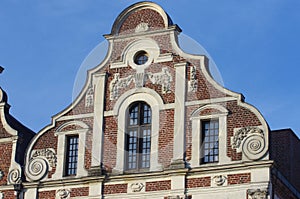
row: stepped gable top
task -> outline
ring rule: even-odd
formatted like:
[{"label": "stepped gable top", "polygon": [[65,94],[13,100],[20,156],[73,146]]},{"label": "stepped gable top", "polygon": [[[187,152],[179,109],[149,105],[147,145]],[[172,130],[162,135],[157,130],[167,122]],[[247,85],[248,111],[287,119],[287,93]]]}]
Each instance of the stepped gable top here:
[{"label": "stepped gable top", "polygon": [[111,31],[111,35],[117,36],[118,35],[130,34],[135,33],[149,31],[164,29],[168,29],[169,27],[174,25],[171,19],[167,13],[163,9],[163,8],[152,2],[144,1],[132,5],[119,14],[114,23]]}]

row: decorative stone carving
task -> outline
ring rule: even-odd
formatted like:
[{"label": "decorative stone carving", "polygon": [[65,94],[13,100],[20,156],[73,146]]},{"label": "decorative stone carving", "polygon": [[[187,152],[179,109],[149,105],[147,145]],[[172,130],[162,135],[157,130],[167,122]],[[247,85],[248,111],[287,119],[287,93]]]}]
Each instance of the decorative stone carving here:
[{"label": "decorative stone carving", "polygon": [[141,32],[145,32],[149,30],[149,27],[147,23],[141,23],[137,25],[135,29],[136,34],[137,33]]},{"label": "decorative stone carving", "polygon": [[110,100],[114,100],[118,98],[119,96],[119,90],[128,87],[132,81],[134,81],[136,88],[140,88],[144,86],[144,83],[147,78],[148,77],[150,81],[154,84],[160,84],[162,87],[162,93],[167,93],[171,92],[170,87],[171,87],[172,77],[168,69],[169,68],[164,68],[163,67],[162,72],[156,73],[150,73],[150,72],[146,74],[143,72],[138,72],[134,75],[130,75],[126,77],[122,78],[120,78],[120,74],[118,73],[114,74],[114,79],[111,81],[110,86]]},{"label": "decorative stone carving", "polygon": [[8,175],[8,183],[11,184],[19,184],[21,181],[21,171],[20,173],[19,169],[14,169],[10,171]]},{"label": "decorative stone carving", "polygon": [[89,107],[93,106],[94,102],[94,90],[92,86],[90,86],[87,91],[85,99],[85,107]]},{"label": "decorative stone carving", "polygon": [[0,171],[0,180],[2,180],[4,176],[4,173],[1,169]]},{"label": "decorative stone carving", "polygon": [[35,181],[41,180],[41,179],[45,177],[49,170],[49,166],[47,161],[41,157],[37,157],[30,160],[28,165],[27,165],[25,170],[26,174],[26,175],[30,180]]},{"label": "decorative stone carving", "polygon": [[140,72],[142,73],[136,73],[135,76],[135,80],[134,78],[136,86],[138,88],[140,88],[144,86],[145,76],[144,72]]},{"label": "decorative stone carving", "polygon": [[70,190],[68,189],[60,189],[56,191],[56,199],[66,199],[70,198]]},{"label": "decorative stone carving", "polygon": [[249,199],[267,199],[268,191],[266,189],[260,190],[262,189],[249,189],[251,190],[247,190],[248,198]]},{"label": "decorative stone carving", "polygon": [[224,185],[225,181],[226,183],[227,177],[223,175],[216,175],[218,176],[214,176],[212,179],[214,184],[217,184],[215,185],[220,186]]},{"label": "decorative stone carving", "polygon": [[188,82],[188,92],[196,92],[197,90],[198,85],[196,75],[196,68],[195,66],[191,66],[190,69],[190,80]]},{"label": "decorative stone carving", "polygon": [[233,149],[237,149],[237,152],[243,152],[243,153],[248,159],[252,160],[256,160],[260,158],[264,155],[264,150],[266,146],[264,134],[263,130],[257,127],[246,127],[240,129],[234,133],[234,135],[231,139],[231,144]]},{"label": "decorative stone carving", "polygon": [[133,193],[134,192],[139,192],[144,188],[144,184],[142,183],[132,183],[130,186],[130,187]]},{"label": "decorative stone carving", "polygon": [[1,191],[0,194],[0,199],[4,199],[4,195]]},{"label": "decorative stone carving", "polygon": [[148,76],[150,80],[153,84],[160,84],[162,87],[162,92],[163,94],[172,92],[170,86],[171,88],[172,77],[168,69],[169,68],[162,68],[162,72],[158,73],[154,73],[154,74],[149,72],[148,75]]},{"label": "decorative stone carving", "polygon": [[132,75],[128,75],[130,76],[124,78],[120,78],[120,74],[119,73],[115,73],[117,74],[114,74],[114,79],[111,81],[110,86],[110,100],[114,100],[118,98],[119,96],[119,89],[128,87],[132,80],[133,80],[133,76]]},{"label": "decorative stone carving", "polygon": [[48,161],[51,167],[55,167],[56,165],[57,160],[57,156],[54,149],[52,148],[45,148],[47,149],[43,149],[33,150],[31,157],[32,158],[41,157],[45,157]]}]

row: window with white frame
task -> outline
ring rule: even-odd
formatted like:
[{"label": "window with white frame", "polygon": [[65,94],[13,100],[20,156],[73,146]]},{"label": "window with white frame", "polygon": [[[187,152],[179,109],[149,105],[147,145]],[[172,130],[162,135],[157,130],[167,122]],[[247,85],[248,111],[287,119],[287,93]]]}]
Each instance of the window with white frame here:
[{"label": "window with white frame", "polygon": [[127,126],[125,143],[126,163],[126,170],[137,170],[150,168],[150,163],[151,141],[151,119],[152,115],[150,106],[144,102],[134,102],[129,108],[127,122]]},{"label": "window with white frame", "polygon": [[201,133],[201,146],[202,151],[201,164],[218,162],[219,160],[219,121],[215,119],[211,120],[206,120],[202,121],[201,128],[202,126]]},{"label": "window with white frame", "polygon": [[66,156],[65,167],[65,176],[72,176],[76,175],[77,171],[78,155],[79,135],[73,135],[71,136],[67,136],[67,146],[66,153],[65,158]]},{"label": "window with white frame", "polygon": [[[191,116],[192,124],[192,151],[190,163],[191,167],[198,167],[202,165],[211,164],[223,164],[228,163],[231,161],[227,154],[227,120],[228,110],[224,107],[220,105],[216,104],[209,104],[200,107],[193,112]],[[215,111],[211,114],[201,114],[207,110],[213,110]]]}]

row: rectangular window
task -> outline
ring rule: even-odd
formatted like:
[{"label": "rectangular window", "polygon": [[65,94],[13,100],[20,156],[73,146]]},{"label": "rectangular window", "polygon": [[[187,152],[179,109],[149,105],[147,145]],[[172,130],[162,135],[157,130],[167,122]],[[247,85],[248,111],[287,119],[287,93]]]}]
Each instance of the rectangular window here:
[{"label": "rectangular window", "polygon": [[78,154],[78,146],[79,136],[77,135],[73,135],[71,136],[67,136],[67,145],[66,156],[66,160],[65,175],[67,176],[71,176],[76,175],[77,170]]},{"label": "rectangular window", "polygon": [[219,160],[219,124],[218,120],[211,120],[207,121],[202,121],[202,137],[202,145],[201,147],[202,151],[201,164],[210,163],[218,162]]}]

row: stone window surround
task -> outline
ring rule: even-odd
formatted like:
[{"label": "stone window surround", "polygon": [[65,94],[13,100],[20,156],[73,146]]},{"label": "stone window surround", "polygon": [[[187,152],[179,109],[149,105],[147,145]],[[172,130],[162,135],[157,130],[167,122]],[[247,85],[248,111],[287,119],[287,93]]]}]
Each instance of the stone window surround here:
[{"label": "stone window surround", "polygon": [[[65,167],[67,140],[67,136],[72,135],[78,135],[79,137],[78,152],[78,157],[85,157],[85,153],[86,133],[88,132],[89,128],[86,124],[80,121],[71,121],[61,125],[56,131],[54,136],[58,136],[57,153],[57,165],[56,172],[53,174],[52,179],[70,178],[74,177],[78,177],[87,176],[88,173],[85,168],[85,161],[84,163],[85,158],[78,158],[77,167],[77,171],[75,176],[65,176]],[[82,127],[82,129],[67,131],[61,131],[61,130],[70,125],[77,125],[81,127]]]},{"label": "stone window surround", "polygon": [[114,108],[114,115],[116,115],[118,122],[117,145],[117,154],[116,165],[113,170],[113,173],[120,174],[124,173],[125,169],[125,133],[128,109],[131,104],[138,101],[143,101],[149,105],[152,111],[151,136],[151,148],[150,163],[150,167],[149,171],[158,171],[162,170],[162,166],[158,162],[158,146],[159,124],[159,114],[160,110],[163,110],[163,102],[160,96],[154,91],[150,89],[146,88],[141,88],[139,89],[135,89],[128,91],[121,96],[118,100]]},{"label": "stone window surround", "polygon": [[[192,123],[192,152],[191,156],[190,165],[193,169],[193,167],[198,167],[201,165],[222,164],[227,163],[231,160],[227,157],[226,151],[227,153],[227,120],[228,110],[225,108],[219,105],[213,104],[208,104],[210,105],[206,105],[199,108],[193,112],[191,117]],[[219,162],[213,163],[209,163],[201,164],[201,145],[202,135],[201,131],[202,127],[201,125],[203,120],[207,120],[208,119],[218,119],[219,123]],[[220,113],[218,113],[207,115],[200,116],[199,113],[204,110],[207,109],[212,109],[210,108],[216,109],[220,111]]]}]

